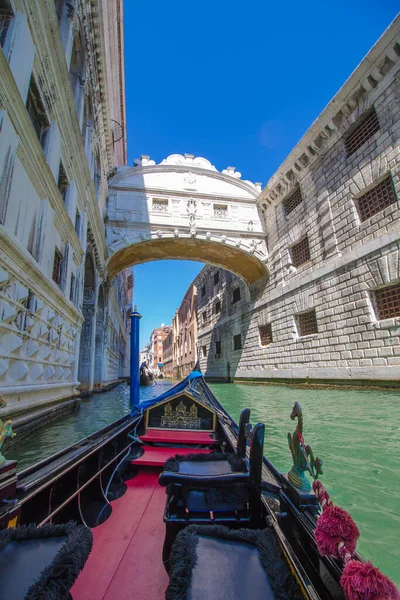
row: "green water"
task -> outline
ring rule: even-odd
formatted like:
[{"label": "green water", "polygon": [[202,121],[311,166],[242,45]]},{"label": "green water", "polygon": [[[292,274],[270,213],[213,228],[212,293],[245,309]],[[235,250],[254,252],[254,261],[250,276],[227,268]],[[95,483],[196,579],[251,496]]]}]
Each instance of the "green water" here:
[{"label": "green water", "polygon": [[351,513],[360,530],[359,550],[400,586],[400,394],[395,392],[352,390],[308,390],[292,388],[288,386],[259,386],[215,384],[209,387],[231,415],[237,420],[242,408],[251,407],[251,422],[265,422],[266,428],[264,453],[283,473],[289,470],[291,457],[287,442],[287,432],[293,432],[295,423],[289,419],[294,402],[299,401],[303,412],[303,433],[305,441],[324,462],[322,481],[336,504],[340,505]]},{"label": "green water", "polygon": [[[287,443],[287,433],[294,431],[295,423],[289,419],[294,401],[300,402],[303,411],[305,440],[324,461],[324,474],[321,479],[335,502],[350,511],[360,530],[359,550],[400,586],[400,394],[393,392],[354,390],[308,390],[292,388],[288,386],[262,386],[215,384],[209,387],[236,421],[243,407],[250,407],[252,423],[263,421],[266,425],[265,455],[284,473],[290,468],[290,453]],[[25,438],[15,438],[6,453],[8,458],[18,458],[20,470],[75,442],[129,412],[129,388],[124,384],[109,392],[95,395],[90,399],[83,401],[78,411],[45,426]],[[163,379],[154,387],[142,388],[142,399],[156,397],[173,385]]]}]

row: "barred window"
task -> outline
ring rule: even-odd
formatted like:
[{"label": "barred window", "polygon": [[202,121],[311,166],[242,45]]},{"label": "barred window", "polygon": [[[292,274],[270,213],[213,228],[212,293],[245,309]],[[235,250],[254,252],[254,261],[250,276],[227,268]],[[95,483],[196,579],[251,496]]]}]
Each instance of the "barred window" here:
[{"label": "barred window", "polygon": [[216,271],[214,274],[214,285],[217,285],[218,284],[220,279],[220,275],[219,271]]},{"label": "barred window", "polygon": [[309,261],[310,259],[310,251],[308,238],[307,236],[296,244],[292,246],[291,251],[291,255],[293,266],[297,267]]},{"label": "barred window", "polygon": [[313,310],[303,313],[297,315],[298,328],[299,336],[305,336],[313,334],[318,333],[318,329],[315,308]]},{"label": "barred window", "polygon": [[391,176],[389,175],[380,183],[357,199],[356,200],[356,204],[359,216],[359,217],[362,222],[381,211],[385,208],[397,202],[397,199]]},{"label": "barred window", "polygon": [[160,199],[153,199],[152,204],[152,210],[159,213],[166,214],[168,213],[168,200]]},{"label": "barred window", "polygon": [[239,350],[242,348],[241,335],[242,334],[238,334],[234,336],[233,335],[234,350]]},{"label": "barred window", "polygon": [[228,206],[226,205],[219,204],[215,204],[213,205],[214,217],[219,218],[228,218]]},{"label": "barred window", "polygon": [[259,330],[260,342],[262,346],[266,346],[273,342],[272,333],[272,328],[271,323],[268,324],[259,326]]},{"label": "barred window", "polygon": [[286,217],[300,204],[301,204],[303,200],[300,187],[299,185],[283,202],[283,205]]},{"label": "barred window", "polygon": [[56,247],[54,257],[53,270],[52,279],[59,285],[61,282],[61,273],[62,255]]},{"label": "barred window", "polygon": [[364,116],[359,124],[352,129],[345,139],[345,145],[347,156],[352,155],[358,149],[380,129],[379,122],[374,108]]},{"label": "barred window", "polygon": [[400,282],[383,288],[374,290],[373,294],[374,298],[378,321],[379,320],[400,316]]},{"label": "barred window", "polygon": [[219,340],[215,342],[216,355],[221,355],[222,351],[221,350],[221,341]]},{"label": "barred window", "polygon": [[239,301],[241,296],[240,293],[240,287],[238,287],[233,290],[232,299],[232,303],[235,303]]}]

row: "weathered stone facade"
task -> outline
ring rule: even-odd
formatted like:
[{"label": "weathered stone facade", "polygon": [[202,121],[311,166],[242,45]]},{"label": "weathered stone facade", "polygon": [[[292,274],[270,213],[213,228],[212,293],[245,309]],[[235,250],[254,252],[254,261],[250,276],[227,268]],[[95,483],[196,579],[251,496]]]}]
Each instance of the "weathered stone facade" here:
[{"label": "weathered stone facade", "polygon": [[107,179],[115,168],[126,162],[125,103],[123,84],[122,23],[115,21],[123,6],[122,0],[85,0],[46,2],[42,0],[16,0],[9,3],[8,15],[1,18],[0,77],[0,392],[8,402],[1,414],[15,414],[75,396],[79,388],[87,393],[113,383],[125,373],[128,358],[126,328],[132,276],[125,273],[112,282],[107,275],[107,254],[103,218],[108,195]]},{"label": "weathered stone facade", "polygon": [[[263,283],[255,283],[248,289],[232,275],[222,274],[220,288],[211,285],[214,269],[206,267],[195,282],[199,290],[204,282],[208,294],[198,296],[198,326],[199,346],[206,347],[207,357],[200,353],[202,370],[210,377],[247,379],[337,381],[360,384],[382,381],[396,386],[400,377],[400,228],[399,224],[400,170],[400,21],[399,17],[385,33],[292,152],[259,196],[258,201],[264,215],[269,257],[270,278]],[[241,304],[232,304],[232,284],[242,288]],[[214,315],[211,308],[216,300],[218,292],[221,296],[221,316]],[[233,350],[233,337],[241,335],[241,349]],[[221,357],[216,360],[215,343],[218,337],[221,344]],[[201,312],[207,310],[210,321],[202,324]]]},{"label": "weathered stone facade", "polygon": [[[171,372],[171,377],[178,379],[185,377],[194,369],[197,359],[197,319],[196,315],[197,295],[197,287],[191,283],[172,321],[172,325],[170,337],[164,343],[164,348],[168,350],[167,354],[171,361],[168,365],[168,372]],[[170,347],[172,348],[172,352],[168,352]]]}]

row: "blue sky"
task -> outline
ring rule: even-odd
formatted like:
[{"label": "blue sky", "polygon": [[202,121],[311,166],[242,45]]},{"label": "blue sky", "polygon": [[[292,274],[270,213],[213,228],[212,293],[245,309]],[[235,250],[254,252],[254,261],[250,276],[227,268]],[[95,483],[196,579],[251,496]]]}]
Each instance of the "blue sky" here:
[{"label": "blue sky", "polygon": [[[390,0],[378,1],[292,2],[251,1],[245,4],[224,0],[191,3],[180,0],[143,2],[127,0],[125,4],[125,57],[127,108],[128,163],[141,154],[149,154],[157,163],[171,153],[190,153],[207,158],[220,170],[232,164],[242,173],[242,177],[265,184],[396,15],[398,3]],[[153,327],[169,322],[190,282],[202,265],[180,261],[163,261],[135,267],[135,299],[142,314],[142,343],[147,340]]]}]

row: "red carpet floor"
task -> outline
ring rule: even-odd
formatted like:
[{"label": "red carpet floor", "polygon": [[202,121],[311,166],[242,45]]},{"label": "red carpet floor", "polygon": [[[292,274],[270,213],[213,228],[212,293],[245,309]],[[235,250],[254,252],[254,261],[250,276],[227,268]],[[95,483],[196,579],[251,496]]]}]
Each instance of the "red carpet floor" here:
[{"label": "red carpet floor", "polygon": [[159,469],[143,467],[135,478],[128,482],[128,489],[124,496],[112,503],[113,514],[104,524],[92,530],[94,538],[93,550],[83,571],[71,591],[74,600],[163,600],[168,581],[168,577],[162,563],[162,549],[165,532],[165,525],[162,520],[166,497],[165,489],[158,485]]}]

